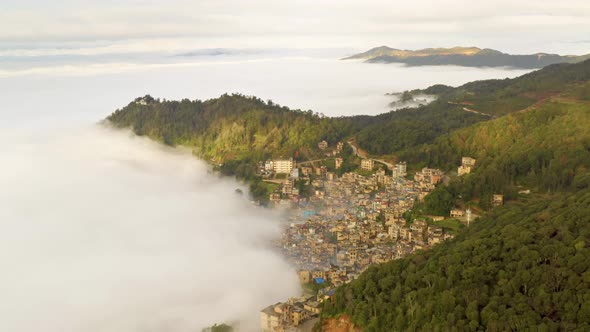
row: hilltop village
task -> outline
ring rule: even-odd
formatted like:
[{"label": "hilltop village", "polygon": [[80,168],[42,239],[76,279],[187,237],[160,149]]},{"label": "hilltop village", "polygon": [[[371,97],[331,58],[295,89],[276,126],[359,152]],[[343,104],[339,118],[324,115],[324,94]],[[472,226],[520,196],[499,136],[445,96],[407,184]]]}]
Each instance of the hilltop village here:
[{"label": "hilltop village", "polygon": [[[371,265],[401,258],[417,250],[424,250],[453,237],[452,232],[436,223],[451,217],[467,225],[474,216],[470,210],[453,209],[450,216],[432,216],[411,220],[407,213],[440,183],[448,179],[440,169],[423,168],[408,179],[406,162],[391,163],[362,156],[349,141],[356,159],[361,159],[356,171],[345,172],[339,171],[345,162],[342,153],[345,143],[339,142],[332,151],[326,142],[322,140],[317,146],[326,158],[297,163],[292,158],[271,160],[259,164],[259,174],[277,187],[268,196],[273,205],[291,207],[297,213],[277,245],[292,264],[297,267],[300,282],[307,291],[303,297],[290,299],[283,303],[278,303],[263,309],[260,313],[261,330],[266,331],[297,331],[300,325],[321,313],[321,302],[329,299],[336,287],[354,280]],[[470,173],[477,161],[469,157],[464,157],[458,169],[459,176]],[[310,195],[302,196],[304,189]],[[501,197],[494,197],[499,203]]]}]

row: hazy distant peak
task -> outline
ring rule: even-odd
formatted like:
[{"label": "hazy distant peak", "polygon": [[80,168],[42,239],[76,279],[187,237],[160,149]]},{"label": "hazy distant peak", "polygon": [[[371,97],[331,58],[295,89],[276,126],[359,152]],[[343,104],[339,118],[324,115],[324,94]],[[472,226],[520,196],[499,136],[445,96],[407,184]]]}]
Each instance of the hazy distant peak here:
[{"label": "hazy distant peak", "polygon": [[450,48],[428,48],[416,50],[404,50],[393,48],[386,46],[379,46],[362,53],[351,56],[344,59],[370,59],[379,56],[386,56],[406,57],[421,56],[444,55],[473,55],[482,51],[482,49],[475,47],[464,47],[458,46]]},{"label": "hazy distant peak", "polygon": [[359,54],[353,55],[344,59],[363,59],[368,62],[379,63],[401,63],[411,66],[444,65],[450,65],[474,67],[508,67],[534,69],[543,67],[551,64],[569,62],[579,62],[589,58],[590,55],[580,56],[566,56],[555,54],[543,53],[543,52],[525,55],[515,55],[488,48],[468,47],[459,46],[448,48],[428,48],[417,50],[404,50],[396,49],[385,46],[380,46]]}]

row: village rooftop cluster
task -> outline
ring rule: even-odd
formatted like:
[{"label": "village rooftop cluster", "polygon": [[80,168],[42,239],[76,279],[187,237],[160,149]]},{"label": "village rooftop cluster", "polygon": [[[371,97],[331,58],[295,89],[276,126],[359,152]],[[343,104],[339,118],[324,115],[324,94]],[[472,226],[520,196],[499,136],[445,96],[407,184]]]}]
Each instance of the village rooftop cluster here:
[{"label": "village rooftop cluster", "polygon": [[[425,168],[415,173],[412,179],[407,179],[407,165],[404,161],[392,164],[369,158],[361,158],[359,172],[347,172],[338,177],[336,173],[343,163],[341,155],[344,143],[339,142],[334,150],[328,150],[328,144],[323,141],[318,144],[326,159],[297,163],[292,158],[269,160],[259,165],[259,172],[267,181],[279,185],[270,196],[270,201],[275,205],[292,207],[297,212],[297,216],[285,231],[278,245],[284,254],[297,268],[300,282],[319,292],[272,305],[259,312],[262,331],[296,331],[301,324],[320,314],[322,302],[328,300],[336,287],[353,280],[371,265],[386,262],[403,257],[417,250],[425,250],[454,236],[443,228],[428,222],[444,220],[444,216],[431,216],[430,220],[418,219],[408,222],[405,214],[445,179],[445,174],[439,169]],[[465,156],[458,170],[459,175],[469,174],[475,166],[476,160]],[[471,211],[454,209],[451,215],[468,223],[472,217]],[[311,194],[304,198],[297,183],[312,187]],[[328,158],[333,159],[334,163],[330,168],[323,163]],[[499,205],[502,198],[498,195],[495,203]],[[278,174],[284,174],[282,179],[273,178]]]}]

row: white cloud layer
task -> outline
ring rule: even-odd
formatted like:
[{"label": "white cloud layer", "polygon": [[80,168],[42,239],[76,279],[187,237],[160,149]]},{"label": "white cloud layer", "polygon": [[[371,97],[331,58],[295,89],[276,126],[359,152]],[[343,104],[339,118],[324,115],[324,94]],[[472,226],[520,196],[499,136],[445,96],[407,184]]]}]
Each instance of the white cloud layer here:
[{"label": "white cloud layer", "polygon": [[207,174],[207,166],[189,154],[167,149],[141,138],[133,138],[130,134],[92,127],[72,131],[35,133],[0,131],[0,143],[2,171],[0,175],[0,259],[2,266],[0,273],[0,331],[23,332],[126,332],[145,331],[194,332],[206,324],[244,318],[243,329],[250,332],[257,325],[258,310],[272,302],[299,294],[296,274],[269,246],[270,241],[281,234],[276,215],[254,207],[243,197],[233,192],[239,184]]},{"label": "white cloud layer", "polygon": [[512,70],[504,68],[468,68],[452,66],[409,67],[393,64],[367,64],[355,61],[345,61],[310,58],[269,58],[231,56],[214,60],[188,57],[181,57],[182,63],[156,64],[138,64],[110,63],[98,65],[86,64],[33,68],[18,70],[0,70],[0,91],[4,91],[3,102],[4,112],[0,112],[0,128],[17,126],[66,127],[95,122],[139,96],[150,94],[155,97],[178,100],[185,98],[202,100],[218,97],[225,93],[240,93],[268,99],[294,109],[312,110],[331,116],[342,116],[366,114],[375,115],[391,110],[387,105],[393,100],[384,93],[427,87],[434,84],[446,84],[456,86],[475,80],[514,77],[526,73],[530,70]]}]

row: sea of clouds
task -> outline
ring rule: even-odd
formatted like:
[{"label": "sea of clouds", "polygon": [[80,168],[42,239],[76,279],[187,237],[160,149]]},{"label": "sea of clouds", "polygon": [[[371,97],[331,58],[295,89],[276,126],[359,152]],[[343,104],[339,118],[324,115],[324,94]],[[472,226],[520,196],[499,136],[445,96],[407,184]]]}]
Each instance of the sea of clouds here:
[{"label": "sea of clouds", "polygon": [[10,131],[0,131],[0,203],[0,260],[2,264],[0,276],[0,331],[23,332],[108,332],[159,331],[177,332],[196,331],[207,324],[240,321],[243,331],[253,331],[258,324],[258,311],[269,304],[300,294],[296,273],[270,245],[281,234],[281,217],[276,213],[253,206],[246,197],[235,192],[241,185],[233,180],[209,174],[209,167],[186,152],[170,149],[131,134],[98,126],[90,126],[81,129],[56,132],[46,131],[33,134]]}]

